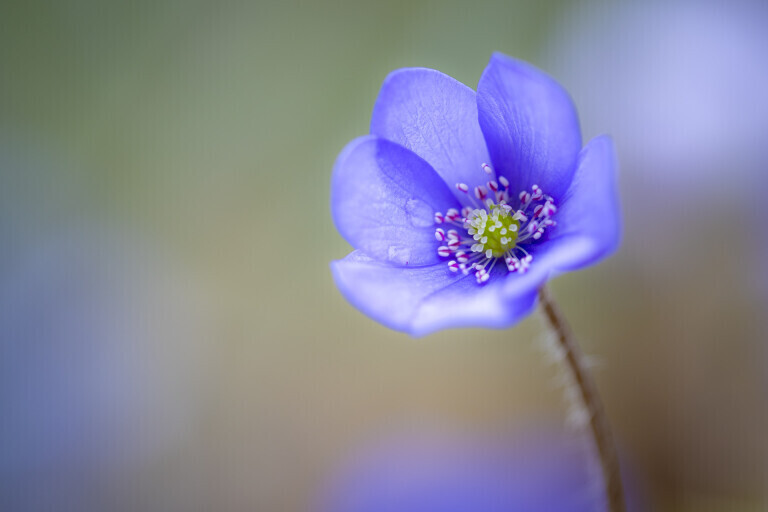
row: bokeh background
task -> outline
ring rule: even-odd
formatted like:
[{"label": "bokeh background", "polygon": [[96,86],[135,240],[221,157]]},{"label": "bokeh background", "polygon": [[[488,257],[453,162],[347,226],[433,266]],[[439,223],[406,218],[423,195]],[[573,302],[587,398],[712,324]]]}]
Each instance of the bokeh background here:
[{"label": "bokeh background", "polygon": [[[755,511],[768,509],[768,319],[768,241],[764,197],[768,164],[768,12],[763,1],[544,2],[427,0],[206,2],[202,1],[4,1],[0,6],[0,510],[186,510],[369,512],[404,484],[421,510],[445,510],[445,490],[477,481],[460,497],[481,512],[505,502],[513,510],[599,510],[599,491],[566,447],[581,437],[570,427],[558,371],[542,349],[543,326],[536,314],[509,331],[452,330],[416,340],[381,327],[348,305],[334,287],[327,264],[350,251],[330,220],[328,197],[332,162],[346,142],[365,132],[380,83],[390,70],[408,66],[434,67],[474,87],[493,50],[523,58],[548,71],[570,91],[580,112],[585,139],[611,132],[619,149],[625,234],[620,252],[594,268],[560,277],[551,285],[587,352],[595,357],[595,374],[620,444],[637,511]],[[528,478],[520,491],[503,479]]]}]

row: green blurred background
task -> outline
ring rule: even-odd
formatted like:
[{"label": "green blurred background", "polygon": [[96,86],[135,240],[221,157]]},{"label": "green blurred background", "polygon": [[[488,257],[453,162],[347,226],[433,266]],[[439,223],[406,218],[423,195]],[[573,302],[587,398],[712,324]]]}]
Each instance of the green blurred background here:
[{"label": "green blurred background", "polygon": [[[707,169],[692,152],[649,163],[639,158],[655,148],[637,138],[670,125],[662,116],[640,131],[624,131],[633,108],[652,109],[668,90],[656,56],[672,52],[704,9],[719,29],[703,32],[716,48],[747,33],[757,35],[717,58],[764,56],[764,11],[757,2],[740,4],[459,1],[212,2],[192,1],[4,2],[0,8],[0,262],[3,305],[0,397],[5,420],[0,501],[31,510],[67,503],[80,510],[310,510],[343,459],[388,431],[420,421],[472,432],[504,431],[537,421],[561,426],[566,415],[557,373],[539,347],[543,329],[537,314],[508,331],[452,330],[417,340],[385,329],[349,306],[334,287],[327,264],[351,250],[335,230],[329,215],[329,180],[335,157],[348,140],[365,133],[381,80],[393,69],[415,65],[439,69],[474,88],[491,52],[500,51],[530,61],[554,75],[574,96],[587,137],[613,132],[619,147],[626,229],[623,249],[604,264],[556,279],[553,288],[588,353],[597,356],[596,376],[616,433],[654,510],[702,511],[765,510],[768,484],[768,358],[765,347],[766,249],[759,220],[766,154],[756,143],[753,157],[730,145]],[[737,61],[742,75],[721,68],[689,89],[713,79],[722,87],[701,99],[701,106],[727,101],[693,148],[719,148],[721,133],[760,128],[766,101],[730,104],[744,79],[763,92],[765,60]],[[681,53],[682,77],[695,58],[706,68],[710,53]],[[674,134],[688,134],[699,121],[683,117]],[[694,101],[685,94],[667,100],[676,105]],[[641,17],[632,9],[643,9],[643,25],[623,27]],[[607,93],[613,106],[597,115]],[[73,313],[58,313],[73,304],[84,304]],[[738,123],[722,117],[738,109]]]}]

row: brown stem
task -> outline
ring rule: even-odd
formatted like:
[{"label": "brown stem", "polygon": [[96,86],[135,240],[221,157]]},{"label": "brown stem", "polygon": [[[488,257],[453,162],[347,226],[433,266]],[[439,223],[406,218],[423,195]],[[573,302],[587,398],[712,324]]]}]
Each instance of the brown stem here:
[{"label": "brown stem", "polygon": [[604,482],[609,512],[625,512],[625,506],[618,459],[612,437],[610,426],[594,382],[586,367],[584,357],[573,335],[567,322],[545,286],[539,290],[539,298],[548,322],[557,335],[558,341],[564,352],[564,361],[573,378],[573,382],[578,386],[580,396],[589,415],[591,432],[599,455]]}]

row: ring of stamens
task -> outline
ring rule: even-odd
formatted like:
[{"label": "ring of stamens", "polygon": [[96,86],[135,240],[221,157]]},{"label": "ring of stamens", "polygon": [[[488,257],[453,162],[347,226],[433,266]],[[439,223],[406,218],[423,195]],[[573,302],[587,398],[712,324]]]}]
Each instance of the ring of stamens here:
[{"label": "ring of stamens", "polygon": [[[554,200],[535,184],[530,191],[521,191],[517,197],[520,205],[515,210],[510,203],[509,181],[500,175],[497,181],[493,179],[473,190],[474,196],[469,195],[470,189],[464,182],[456,184],[457,190],[467,195],[474,208],[467,206],[460,211],[450,208],[446,213],[436,212],[434,218],[436,224],[447,224],[455,227],[438,227],[435,232],[436,239],[445,244],[438,247],[438,256],[449,259],[448,266],[452,272],[468,275],[472,270],[478,283],[482,284],[490,280],[490,273],[499,260],[503,259],[508,271],[525,273],[529,268],[534,257],[524,247],[541,238],[547,230],[557,225],[552,217],[557,211]],[[483,163],[481,169],[493,178],[494,172],[490,165]]]}]

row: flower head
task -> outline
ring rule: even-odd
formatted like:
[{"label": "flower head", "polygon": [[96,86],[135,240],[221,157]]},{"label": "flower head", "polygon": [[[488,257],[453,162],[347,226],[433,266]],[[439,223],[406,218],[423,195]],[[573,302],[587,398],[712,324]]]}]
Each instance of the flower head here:
[{"label": "flower head", "polygon": [[577,115],[568,94],[552,79],[527,63],[494,53],[479,82],[477,93],[439,71],[417,68],[396,70],[386,78],[374,108],[370,135],[355,139],[342,151],[335,165],[331,189],[331,210],[338,230],[356,250],[331,266],[338,287],[349,301],[374,319],[393,328],[419,336],[442,328],[468,326],[503,327],[513,324],[533,308],[538,288],[551,276],[591,264],[614,250],[619,243],[620,225],[615,180],[616,161],[612,141],[606,136],[594,138],[583,150]]}]

